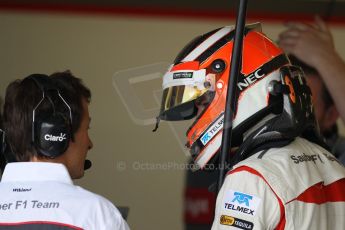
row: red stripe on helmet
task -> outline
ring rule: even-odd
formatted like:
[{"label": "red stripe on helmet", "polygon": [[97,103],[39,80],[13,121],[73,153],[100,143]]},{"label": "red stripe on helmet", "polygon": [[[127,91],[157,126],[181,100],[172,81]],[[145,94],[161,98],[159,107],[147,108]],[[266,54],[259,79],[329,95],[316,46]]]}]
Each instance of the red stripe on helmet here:
[{"label": "red stripe on helmet", "polygon": [[191,61],[189,62],[181,63],[174,66],[172,68],[170,71],[174,71],[187,70],[199,70],[199,62],[197,61]]}]

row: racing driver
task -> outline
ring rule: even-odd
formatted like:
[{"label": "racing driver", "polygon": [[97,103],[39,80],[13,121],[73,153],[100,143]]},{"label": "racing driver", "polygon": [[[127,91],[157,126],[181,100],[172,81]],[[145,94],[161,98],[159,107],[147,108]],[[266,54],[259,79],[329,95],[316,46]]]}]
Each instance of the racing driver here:
[{"label": "racing driver", "polygon": [[[320,136],[311,101],[311,93],[300,68],[291,65],[289,60],[280,48],[262,33],[258,25],[250,25],[245,27],[241,72],[236,87],[234,109],[232,150],[236,148],[235,153],[229,153],[229,157],[234,166],[229,169],[223,185],[217,197],[213,230],[224,229],[299,229],[328,230],[345,228],[345,168],[325,148],[325,144]],[[197,37],[180,52],[163,78],[163,93],[161,109],[158,119],[173,121],[195,119],[187,131],[187,145],[196,164],[203,169],[210,165],[217,165],[222,135],[226,95],[229,79],[230,56],[233,47],[234,33],[233,27],[226,26]]]}]

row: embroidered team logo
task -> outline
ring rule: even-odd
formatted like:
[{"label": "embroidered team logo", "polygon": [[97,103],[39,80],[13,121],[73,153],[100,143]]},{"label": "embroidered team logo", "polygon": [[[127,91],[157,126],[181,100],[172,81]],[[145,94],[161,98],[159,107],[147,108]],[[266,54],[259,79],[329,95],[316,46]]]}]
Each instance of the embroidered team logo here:
[{"label": "embroidered team logo", "polygon": [[234,224],[235,220],[235,218],[230,216],[222,215],[220,218],[220,223],[223,225],[228,225],[230,226]]},{"label": "embroidered team logo", "polygon": [[234,192],[234,194],[235,198],[231,201],[236,203],[242,204],[244,203],[248,208],[249,206],[249,200],[252,200],[253,198],[254,197],[243,193],[238,192]]},{"label": "embroidered team logo", "polygon": [[225,215],[221,215],[220,220],[220,224],[223,225],[232,226],[240,229],[247,230],[252,230],[254,226],[255,225],[251,222],[241,219],[230,216]]},{"label": "embroidered team logo", "polygon": [[253,216],[255,216],[256,212],[257,209],[261,201],[261,198],[252,195],[237,191],[229,190],[227,194],[224,199],[224,209],[229,210],[243,214]]}]

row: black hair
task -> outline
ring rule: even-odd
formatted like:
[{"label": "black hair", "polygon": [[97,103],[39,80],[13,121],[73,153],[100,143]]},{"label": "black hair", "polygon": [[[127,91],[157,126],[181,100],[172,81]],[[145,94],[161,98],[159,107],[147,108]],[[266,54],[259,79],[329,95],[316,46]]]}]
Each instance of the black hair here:
[{"label": "black hair", "polygon": [[[15,157],[17,161],[30,161],[31,158],[37,154],[32,143],[32,116],[33,110],[42,98],[43,91],[36,85],[36,83],[28,78],[24,78],[23,80],[15,80],[8,85],[5,98],[3,119],[4,123],[4,129],[6,133],[6,140],[11,149],[12,153]],[[54,85],[59,91],[71,108],[73,121],[72,122],[72,133],[74,134],[79,129],[83,113],[83,108],[82,103],[83,99],[89,102],[91,98],[91,91],[83,84],[82,80],[72,75],[70,71],[56,72],[48,77]],[[37,115],[50,113],[53,109],[64,114],[69,118],[69,110],[61,101],[52,99],[52,102],[46,100],[42,102],[37,111]]]}]

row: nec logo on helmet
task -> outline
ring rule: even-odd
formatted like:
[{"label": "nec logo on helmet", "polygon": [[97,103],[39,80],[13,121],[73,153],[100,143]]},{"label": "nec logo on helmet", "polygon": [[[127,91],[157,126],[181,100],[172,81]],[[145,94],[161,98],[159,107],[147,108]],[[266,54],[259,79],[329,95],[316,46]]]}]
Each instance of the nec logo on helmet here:
[{"label": "nec logo on helmet", "polygon": [[46,134],[44,137],[45,140],[50,141],[56,142],[57,141],[61,142],[66,139],[66,134],[60,133],[60,136],[54,136],[51,134]]},{"label": "nec logo on helmet", "polygon": [[260,67],[258,70],[257,70],[253,73],[245,77],[242,82],[240,80],[237,85],[240,91],[241,91],[245,89],[253,84],[257,83],[256,82],[266,76],[265,75],[265,74],[261,72],[261,73],[258,72],[262,71]]}]

